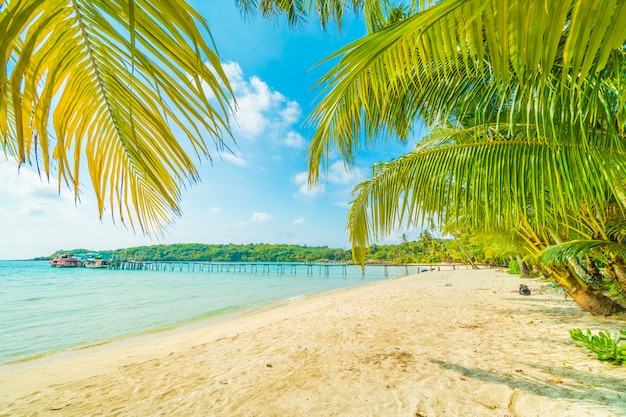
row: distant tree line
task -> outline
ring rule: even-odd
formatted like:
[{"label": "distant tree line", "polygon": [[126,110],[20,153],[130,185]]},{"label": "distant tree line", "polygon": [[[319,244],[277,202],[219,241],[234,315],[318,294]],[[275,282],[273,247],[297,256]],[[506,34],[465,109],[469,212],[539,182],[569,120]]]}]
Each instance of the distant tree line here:
[{"label": "distant tree line", "polygon": [[[333,261],[350,262],[352,258],[351,250],[321,246],[306,246],[282,244],[204,244],[193,243],[185,244],[155,245],[96,251],[106,258],[115,257],[121,259],[160,261],[244,262],[300,262]],[[366,260],[371,263],[390,263],[403,264],[407,263],[470,262],[483,263],[488,261],[501,264],[506,254],[501,251],[490,250],[485,243],[491,241],[483,239],[471,239],[467,236],[456,239],[435,238],[429,231],[422,231],[416,240],[410,241],[406,234],[402,235],[400,244],[372,245]],[[39,260],[48,260],[60,253],[86,254],[94,252],[87,249],[75,249],[71,250],[60,250],[49,256],[35,258]]]},{"label": "distant tree line", "polygon": [[[122,259],[148,260],[155,261],[193,261],[216,262],[309,262],[321,260],[334,261],[347,261],[351,259],[351,253],[343,249],[333,249],[326,246],[305,246],[281,244],[250,244],[241,245],[237,244],[178,244],[143,246],[126,248],[114,250],[102,250],[96,252],[105,257],[114,257]],[[70,251],[66,250],[60,250],[49,256],[36,259],[49,259],[60,253],[86,254],[93,252],[85,249],[75,249]]]}]

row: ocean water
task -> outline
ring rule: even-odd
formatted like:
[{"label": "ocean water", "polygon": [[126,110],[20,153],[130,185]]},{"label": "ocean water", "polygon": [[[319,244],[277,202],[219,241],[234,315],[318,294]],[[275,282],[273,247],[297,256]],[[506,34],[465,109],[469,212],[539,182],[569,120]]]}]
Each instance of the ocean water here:
[{"label": "ocean water", "polygon": [[255,270],[250,265],[244,270],[234,265],[200,269],[197,264],[191,272],[185,266],[167,270],[128,270],[73,268],[52,268],[44,261],[0,261],[0,364],[27,360],[75,348],[173,328],[204,319],[261,306],[274,302],[373,282],[417,272],[417,267],[397,267],[367,266],[364,273],[358,267],[350,266],[293,265],[259,264]]}]

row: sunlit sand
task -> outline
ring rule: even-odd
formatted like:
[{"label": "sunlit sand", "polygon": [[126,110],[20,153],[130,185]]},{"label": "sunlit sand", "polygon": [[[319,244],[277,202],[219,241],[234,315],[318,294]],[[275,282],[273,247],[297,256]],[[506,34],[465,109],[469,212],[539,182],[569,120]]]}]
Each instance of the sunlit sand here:
[{"label": "sunlit sand", "polygon": [[[599,362],[585,350],[576,346],[568,334],[571,328],[615,330],[622,327],[617,319],[592,318],[561,293],[538,279],[525,280],[494,270],[436,272],[405,277],[296,300],[189,329],[175,331],[137,340],[85,349],[73,353],[0,369],[0,416],[91,416],[419,416],[626,416],[626,395],[624,391],[624,369]],[[522,281],[533,291],[530,296],[520,296],[516,290]]]}]

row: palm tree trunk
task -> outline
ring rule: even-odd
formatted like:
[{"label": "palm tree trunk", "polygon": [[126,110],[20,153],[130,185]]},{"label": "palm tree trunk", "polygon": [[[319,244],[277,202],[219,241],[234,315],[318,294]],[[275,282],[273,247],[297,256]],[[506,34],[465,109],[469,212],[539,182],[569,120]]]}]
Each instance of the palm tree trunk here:
[{"label": "palm tree trunk", "polygon": [[573,257],[568,257],[568,263],[573,270],[574,273],[579,277],[587,284],[593,286],[598,284],[594,277],[588,271],[580,262],[577,258]]},{"label": "palm tree trunk", "polygon": [[456,236],[453,235],[453,238],[457,244],[458,245],[468,261],[471,264],[472,268],[473,269],[478,269],[478,268],[474,263],[473,261],[459,241]]},{"label": "palm tree trunk", "polygon": [[592,285],[596,285],[601,284],[603,280],[603,276],[597,265],[593,259],[587,258],[585,260],[585,268],[587,272],[592,278]]},{"label": "palm tree trunk", "polygon": [[[609,316],[621,312],[626,311],[626,308],[608,297],[600,293],[578,276],[571,265],[552,268],[545,264],[541,264],[541,268],[545,276],[547,272],[585,312],[586,311],[593,315]],[[536,254],[540,250],[546,247],[545,243],[539,240],[530,227],[527,227],[521,231],[526,232],[526,241],[531,254]],[[554,232],[550,232],[555,241],[559,242],[558,236]]]},{"label": "palm tree trunk", "polygon": [[552,276],[557,282],[576,303],[584,310],[593,315],[602,316],[609,316],[617,313],[626,311],[626,308],[608,297],[600,293],[586,283],[570,268],[559,267],[554,269],[549,270]]},{"label": "palm tree trunk", "polygon": [[620,293],[626,294],[626,265],[621,261],[616,261],[610,265],[613,273],[611,275],[618,287]]}]

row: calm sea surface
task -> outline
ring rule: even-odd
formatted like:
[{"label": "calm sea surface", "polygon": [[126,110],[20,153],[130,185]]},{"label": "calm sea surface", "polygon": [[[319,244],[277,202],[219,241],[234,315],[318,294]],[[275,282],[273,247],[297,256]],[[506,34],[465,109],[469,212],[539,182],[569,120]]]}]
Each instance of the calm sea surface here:
[{"label": "calm sea surface", "polygon": [[238,267],[214,267],[210,273],[205,265],[203,273],[196,264],[195,271],[180,270],[177,266],[174,271],[91,269],[87,268],[53,268],[41,261],[0,261],[0,364],[37,357],[82,346],[104,342],[180,326],[196,321],[296,297],[373,282],[417,272],[403,267],[367,266],[363,275],[359,267],[291,265],[286,263],[281,269],[275,264],[263,267],[260,263],[255,271],[248,265],[245,272]]}]

